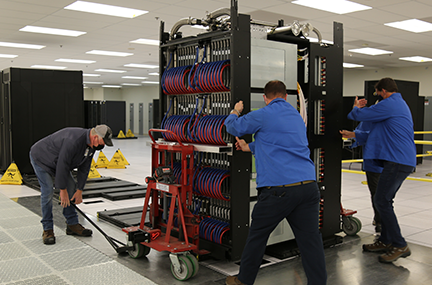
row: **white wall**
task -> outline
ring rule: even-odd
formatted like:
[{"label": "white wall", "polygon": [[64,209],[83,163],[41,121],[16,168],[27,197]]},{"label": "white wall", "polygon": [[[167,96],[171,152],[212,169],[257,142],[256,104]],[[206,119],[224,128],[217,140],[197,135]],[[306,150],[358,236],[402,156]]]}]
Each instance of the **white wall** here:
[{"label": "white wall", "polygon": [[424,65],[416,67],[398,68],[378,69],[374,70],[352,69],[344,68],[343,92],[343,96],[364,96],[364,82],[370,80],[379,80],[385,77],[390,77],[397,80],[414,81],[419,82],[419,96],[432,96],[432,66],[422,66]]}]

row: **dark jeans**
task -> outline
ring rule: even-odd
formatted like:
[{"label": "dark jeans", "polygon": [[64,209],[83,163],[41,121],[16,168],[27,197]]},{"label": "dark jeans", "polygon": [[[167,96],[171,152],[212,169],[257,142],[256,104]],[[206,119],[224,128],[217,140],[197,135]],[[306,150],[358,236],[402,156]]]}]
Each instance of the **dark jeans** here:
[{"label": "dark jeans", "polygon": [[313,182],[308,184],[289,187],[273,187],[269,189],[262,189],[252,213],[252,222],[249,230],[249,234],[243,251],[238,278],[242,283],[249,284],[253,284],[256,278],[265,251],[268,238],[271,233],[282,220],[286,219],[290,225],[296,239],[297,244],[300,250],[303,267],[307,276],[309,285],[313,285],[326,284],[327,277],[323,245],[321,234],[319,230],[319,208],[320,194],[318,188],[317,183]]},{"label": "dark jeans", "polygon": [[378,173],[366,171],[366,175],[368,186],[370,192],[372,205],[373,206],[374,214],[374,220],[377,224],[381,224],[381,218],[374,201],[374,198],[378,184],[381,173]]},{"label": "dark jeans", "polygon": [[407,245],[406,240],[402,237],[399,225],[394,211],[393,204],[395,196],[404,181],[414,169],[412,166],[409,166],[392,162],[384,161],[384,167],[379,180],[376,194],[374,200],[376,206],[381,216],[382,230],[379,240],[386,244],[391,244],[396,247],[403,247]]},{"label": "dark jeans", "polygon": [[[52,176],[45,170],[35,163],[31,155],[30,156],[30,160],[37,177],[40,185],[41,197],[42,220],[41,221],[44,230],[48,230],[53,229],[53,217],[52,213],[53,203],[52,205],[54,189],[53,180]],[[78,224],[78,216],[75,209],[72,205],[67,207],[63,208],[63,214],[66,219],[66,223],[69,225],[73,225]],[[67,189],[69,197],[71,199],[76,190],[76,184],[73,177],[71,173],[69,178],[68,176]]]}]

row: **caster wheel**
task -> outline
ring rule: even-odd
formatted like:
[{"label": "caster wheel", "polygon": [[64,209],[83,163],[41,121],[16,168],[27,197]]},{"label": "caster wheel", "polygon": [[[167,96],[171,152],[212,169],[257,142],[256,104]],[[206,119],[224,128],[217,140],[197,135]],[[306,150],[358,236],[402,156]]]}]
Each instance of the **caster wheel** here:
[{"label": "caster wheel", "polygon": [[171,271],[173,275],[177,280],[182,281],[188,280],[193,275],[194,271],[194,267],[190,259],[186,256],[179,256],[178,258],[180,265],[180,270],[176,270],[173,264],[171,264]]},{"label": "caster wheel", "polygon": [[356,235],[361,229],[362,225],[360,220],[358,218],[350,216],[349,218],[348,216],[348,221],[346,224],[344,221],[343,226],[343,230],[347,235],[352,236]]},{"label": "caster wheel", "polygon": [[199,266],[198,261],[195,255],[189,253],[185,256],[188,258],[189,258],[192,263],[193,267],[193,273],[191,277],[193,277],[197,274],[199,270]]},{"label": "caster wheel", "polygon": [[149,254],[150,250],[150,248],[140,243],[136,243],[135,245],[134,243],[134,250],[129,250],[128,253],[130,257],[136,259],[140,258]]}]

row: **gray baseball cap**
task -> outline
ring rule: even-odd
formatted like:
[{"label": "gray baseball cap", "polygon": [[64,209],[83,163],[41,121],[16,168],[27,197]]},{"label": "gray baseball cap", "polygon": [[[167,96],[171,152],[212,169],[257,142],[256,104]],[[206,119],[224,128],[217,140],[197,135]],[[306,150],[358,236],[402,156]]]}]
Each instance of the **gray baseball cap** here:
[{"label": "gray baseball cap", "polygon": [[112,139],[112,130],[107,125],[103,124],[104,125],[97,125],[95,128],[96,133],[103,138],[104,141],[106,145],[111,146],[113,146]]}]

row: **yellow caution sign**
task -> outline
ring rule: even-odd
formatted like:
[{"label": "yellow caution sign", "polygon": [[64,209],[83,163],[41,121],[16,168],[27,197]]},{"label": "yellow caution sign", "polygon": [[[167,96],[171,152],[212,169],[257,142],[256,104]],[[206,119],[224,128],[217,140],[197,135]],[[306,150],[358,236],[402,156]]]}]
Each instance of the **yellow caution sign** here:
[{"label": "yellow caution sign", "polygon": [[109,161],[105,155],[104,155],[102,151],[100,151],[96,164],[95,168],[106,168],[108,166],[109,162]]},{"label": "yellow caution sign", "polygon": [[126,159],[120,150],[119,148],[117,151],[120,155],[122,160],[123,160],[125,166],[126,165],[130,165],[130,164]]},{"label": "yellow caution sign", "polygon": [[90,169],[88,177],[89,179],[96,178],[100,178],[101,176],[94,166],[93,165]]},{"label": "yellow caution sign", "polygon": [[16,164],[15,163],[11,163],[11,164],[6,171],[3,176],[0,180],[0,184],[6,184],[17,185],[21,185],[22,183],[22,177],[20,173]]},{"label": "yellow caution sign", "polygon": [[91,167],[96,167],[96,162],[94,161],[94,157],[92,160]]},{"label": "yellow caution sign", "polygon": [[121,156],[117,150],[116,152],[111,160],[107,166],[108,169],[122,169],[126,168],[123,160]]},{"label": "yellow caution sign", "polygon": [[368,184],[367,181],[363,181],[361,182],[363,185],[367,185]]},{"label": "yellow caution sign", "polygon": [[130,138],[131,137],[135,137],[131,130],[129,129],[126,135],[126,137]]},{"label": "yellow caution sign", "polygon": [[117,137],[118,138],[126,138],[126,137],[121,129]]}]

